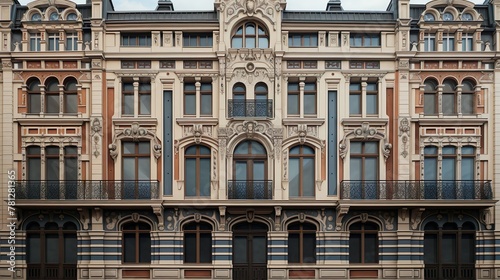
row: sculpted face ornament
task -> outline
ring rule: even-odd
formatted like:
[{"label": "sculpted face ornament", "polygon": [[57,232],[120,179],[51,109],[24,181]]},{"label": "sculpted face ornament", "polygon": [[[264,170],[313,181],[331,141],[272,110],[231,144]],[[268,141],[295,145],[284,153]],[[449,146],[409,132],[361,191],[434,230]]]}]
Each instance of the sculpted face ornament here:
[{"label": "sculpted face ornament", "polygon": [[246,5],[247,12],[250,16],[251,15],[255,12],[255,2],[252,0],[247,0]]}]

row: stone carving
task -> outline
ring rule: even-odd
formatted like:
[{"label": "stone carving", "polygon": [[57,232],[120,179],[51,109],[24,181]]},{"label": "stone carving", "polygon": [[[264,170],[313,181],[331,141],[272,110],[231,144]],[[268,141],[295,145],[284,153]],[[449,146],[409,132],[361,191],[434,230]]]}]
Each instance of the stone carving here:
[{"label": "stone carving", "polygon": [[368,122],[363,122],[361,127],[353,128],[348,127],[344,128],[344,136],[339,145],[339,154],[342,159],[346,157],[348,150],[348,139],[359,139],[363,140],[376,139],[380,140],[383,142],[381,146],[383,155],[386,161],[390,155],[392,144],[390,144],[387,137],[385,133],[385,128],[371,128]]},{"label": "stone carving", "polygon": [[89,228],[90,217],[89,216],[88,209],[81,208],[77,208],[78,213],[79,211],[80,217],[80,221],[82,224],[84,230],[88,230]]},{"label": "stone carving", "polygon": [[122,218],[121,214],[117,214],[116,212],[110,212],[112,213],[107,213],[106,216],[105,220],[106,224],[106,228],[109,230],[110,230],[114,229],[118,220]]},{"label": "stone carving", "polygon": [[100,156],[100,142],[102,135],[102,126],[100,121],[98,118],[94,118],[94,120],[92,122],[91,131],[91,135],[94,142],[94,150],[93,154],[96,158]]},{"label": "stone carving", "polygon": [[164,209],[162,205],[156,206],[157,205],[153,206],[153,211],[156,216],[157,216],[158,222],[158,230],[162,231],[165,229],[164,222]]},{"label": "stone carving", "polygon": [[393,230],[394,228],[394,222],[395,216],[394,218],[394,213],[390,212],[379,212],[379,215],[378,215],[384,222],[385,226],[387,230]]},{"label": "stone carving", "polygon": [[342,221],[344,217],[348,212],[349,210],[349,206],[345,206],[339,205],[336,208],[336,215],[337,213],[336,222],[336,231],[341,231],[342,229]]},{"label": "stone carving", "polygon": [[400,123],[399,131],[399,135],[401,138],[403,145],[403,150],[401,154],[405,159],[408,155],[408,145],[410,133],[410,123],[408,119],[409,118],[403,117],[405,118],[401,118]]},{"label": "stone carving", "polygon": [[114,161],[119,153],[117,149],[118,145],[118,141],[122,139],[131,139],[134,141],[138,141],[141,139],[148,139],[152,141],[152,149],[154,157],[158,160],[161,155],[162,148],[160,142],[156,134],[156,129],[148,129],[141,127],[138,122],[133,122],[129,128],[121,129],[116,129],[114,138],[112,144],[108,145],[110,155]]},{"label": "stone carving", "polygon": [[425,208],[416,208],[418,209],[413,209],[411,212],[410,224],[413,230],[417,230],[419,225],[421,221],[422,216],[423,212],[424,214]]}]

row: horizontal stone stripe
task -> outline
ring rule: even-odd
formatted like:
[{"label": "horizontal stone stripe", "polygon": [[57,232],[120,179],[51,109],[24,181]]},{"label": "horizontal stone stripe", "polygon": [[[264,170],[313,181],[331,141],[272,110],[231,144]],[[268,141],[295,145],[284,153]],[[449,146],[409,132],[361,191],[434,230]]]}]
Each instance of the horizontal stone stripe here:
[{"label": "horizontal stone stripe", "polygon": [[217,255],[212,257],[216,261],[231,261],[232,259],[231,255]]},{"label": "horizontal stone stripe", "polygon": [[278,261],[288,260],[288,259],[287,255],[273,255],[269,257],[269,260],[273,261],[277,261],[280,260]]},{"label": "horizontal stone stripe", "polygon": [[177,240],[161,239],[158,239],[154,240],[157,245],[167,246],[165,245],[174,246],[181,246],[183,245],[183,241],[181,240]]},{"label": "horizontal stone stripe", "polygon": [[397,253],[399,252],[404,253],[402,252],[409,253],[417,251],[413,248],[401,247],[379,247],[380,252],[385,253]]},{"label": "horizontal stone stripe", "polygon": [[213,245],[218,246],[231,246],[232,244],[232,240],[214,240],[213,243]]},{"label": "horizontal stone stripe", "polygon": [[110,240],[94,239],[90,240],[86,239],[87,240],[79,240],[79,241],[78,245],[83,246],[87,246],[110,245],[120,245],[120,247],[122,243],[121,239],[115,240]]},{"label": "horizontal stone stripe", "polygon": [[346,260],[348,259],[347,255],[327,255],[323,257],[323,260],[328,261],[341,261]]},{"label": "horizontal stone stripe", "polygon": [[342,246],[347,246],[349,245],[349,241],[347,240],[317,240],[317,244],[320,245],[325,245]]},{"label": "horizontal stone stripe", "polygon": [[121,246],[116,246],[118,247],[80,247],[79,250],[82,253],[90,253],[109,252],[121,252]]},{"label": "horizontal stone stripe", "polygon": [[269,243],[270,245],[277,246],[287,246],[287,240],[270,240]]},{"label": "horizontal stone stripe", "polygon": [[232,248],[220,247],[217,247],[213,248],[213,251],[219,253],[230,253],[232,252]]},{"label": "horizontal stone stripe", "polygon": [[90,260],[97,261],[121,261],[121,254],[119,255],[85,255],[81,256],[80,260],[85,261],[92,261]]},{"label": "horizontal stone stripe", "polygon": [[172,255],[163,255],[159,256],[158,260],[163,261],[176,261],[183,260],[182,256]]}]

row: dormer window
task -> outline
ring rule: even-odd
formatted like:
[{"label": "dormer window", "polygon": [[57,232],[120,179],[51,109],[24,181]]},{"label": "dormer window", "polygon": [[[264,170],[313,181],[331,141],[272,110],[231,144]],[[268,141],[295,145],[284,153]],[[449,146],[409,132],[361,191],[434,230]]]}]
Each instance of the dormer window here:
[{"label": "dormer window", "polygon": [[31,21],[41,21],[41,14],[37,13],[33,13],[35,14],[32,14],[31,19]]},{"label": "dormer window", "polygon": [[444,16],[442,17],[444,21],[452,21],[454,18],[453,14],[449,13],[451,12],[446,12],[442,15]]},{"label": "dormer window", "polygon": [[70,13],[69,15],[68,13],[67,20],[70,21],[75,21],[77,18],[77,14],[75,13]]},{"label": "dormer window", "polygon": [[470,13],[466,13],[462,14],[462,20],[465,21],[472,21],[473,19],[473,15]]},{"label": "dormer window", "polygon": [[430,22],[435,21],[435,16],[433,14],[429,13],[428,13],[424,15],[424,21]]},{"label": "dormer window", "polygon": [[57,12],[52,12],[49,17],[49,20],[52,21],[57,21],[59,18],[59,16]]}]

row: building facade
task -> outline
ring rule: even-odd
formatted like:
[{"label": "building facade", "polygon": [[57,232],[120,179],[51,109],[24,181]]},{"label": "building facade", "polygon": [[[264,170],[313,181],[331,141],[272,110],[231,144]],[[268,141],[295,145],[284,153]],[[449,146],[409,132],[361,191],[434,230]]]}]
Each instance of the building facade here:
[{"label": "building facade", "polygon": [[176,11],[170,0],[161,0],[153,11],[116,11],[111,0],[88,0],[84,5],[65,0],[37,0],[23,6],[16,0],[0,0],[0,72],[1,176],[0,278],[5,279],[283,279],[494,279],[500,276],[500,261],[497,196],[500,173],[500,100],[495,93],[500,89],[500,0],[487,0],[481,6],[465,0],[433,0],[426,4],[410,4],[410,0],[388,0],[387,11],[346,11],[339,0],[331,0],[324,11],[288,11],[286,0],[215,0],[212,11]]}]

